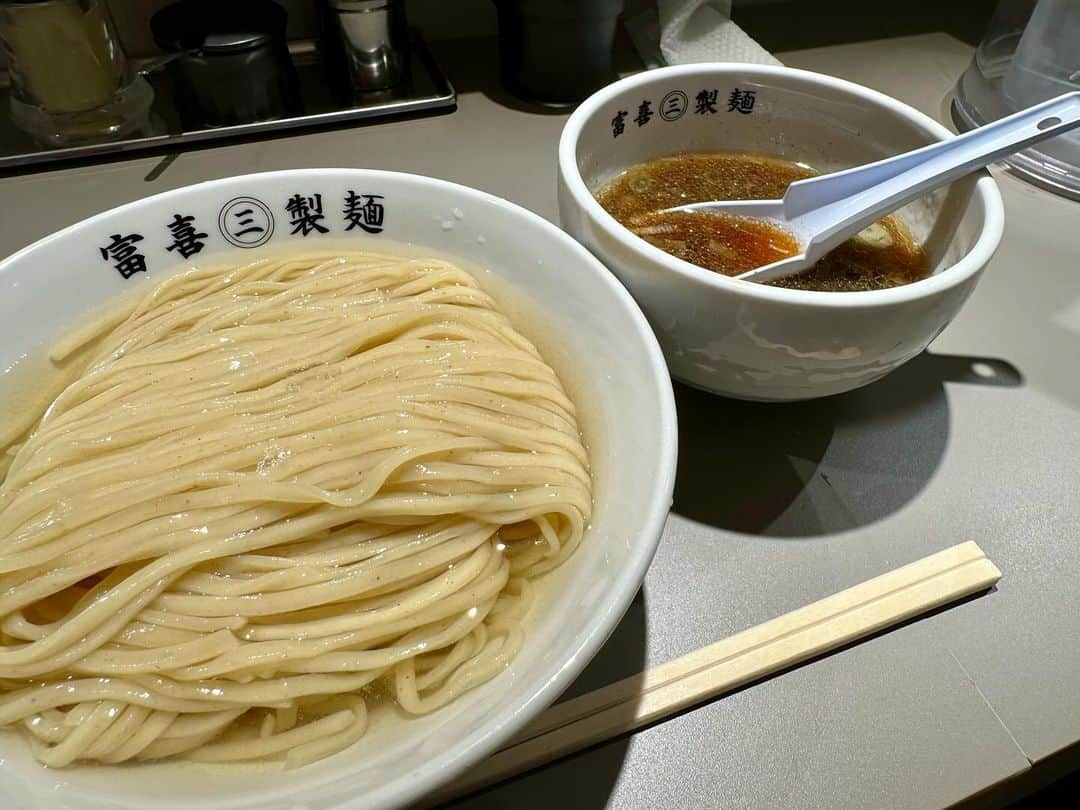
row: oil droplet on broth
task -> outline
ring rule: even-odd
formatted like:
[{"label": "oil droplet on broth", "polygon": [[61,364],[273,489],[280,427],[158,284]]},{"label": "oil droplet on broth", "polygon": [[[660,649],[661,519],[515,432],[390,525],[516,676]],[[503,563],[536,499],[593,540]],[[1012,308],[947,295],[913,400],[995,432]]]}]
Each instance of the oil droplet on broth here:
[{"label": "oil droplet on broth", "polygon": [[[671,155],[633,166],[595,194],[601,205],[625,227],[660,249],[699,266],[730,276],[795,255],[799,248],[793,236],[780,228],[752,219],[701,212],[658,213],[669,207],[710,200],[779,199],[791,183],[818,174],[812,167],[766,155],[720,152]],[[924,252],[898,218],[890,215],[840,246],[803,273],[765,283],[789,288],[840,292],[879,289],[903,285],[928,276],[930,269]]]}]

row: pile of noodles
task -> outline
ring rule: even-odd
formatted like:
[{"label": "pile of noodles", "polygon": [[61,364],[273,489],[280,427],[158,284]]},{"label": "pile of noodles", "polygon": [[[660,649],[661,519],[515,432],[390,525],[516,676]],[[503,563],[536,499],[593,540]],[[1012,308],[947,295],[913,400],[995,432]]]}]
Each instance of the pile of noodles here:
[{"label": "pile of noodles", "polygon": [[591,510],[590,477],[573,405],[551,369],[467,273],[447,262],[360,253],[258,261],[245,266],[197,268],[167,279],[53,351],[67,378],[40,408],[4,428],[0,494],[0,726],[22,728],[43,763],[56,767],[82,760],[110,763],[177,756],[200,761],[281,760],[294,767],[340,751],[365,733],[368,701],[390,698],[411,714],[429,713],[498,673],[520,648],[532,578],[562,563],[580,541]]}]

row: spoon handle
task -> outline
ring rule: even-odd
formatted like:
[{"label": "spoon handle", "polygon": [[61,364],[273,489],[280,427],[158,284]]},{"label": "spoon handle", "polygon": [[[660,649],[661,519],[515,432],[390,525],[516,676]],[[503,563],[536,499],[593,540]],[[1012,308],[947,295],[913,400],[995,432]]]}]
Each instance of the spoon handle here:
[{"label": "spoon handle", "polygon": [[1080,91],[1065,94],[950,139],[868,165],[793,183],[783,198],[784,217],[799,231],[811,236],[806,249],[807,258],[814,260],[882,217],[908,202],[1011,153],[1080,125]]}]

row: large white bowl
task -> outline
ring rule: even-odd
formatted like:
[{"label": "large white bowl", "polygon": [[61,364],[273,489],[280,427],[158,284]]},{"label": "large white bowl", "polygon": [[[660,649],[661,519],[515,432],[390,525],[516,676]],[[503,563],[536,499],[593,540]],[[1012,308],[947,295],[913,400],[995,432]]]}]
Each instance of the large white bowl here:
[{"label": "large white bowl", "polygon": [[[161,194],[93,217],[23,249],[0,264],[0,370],[49,341],[83,313],[146,277],[171,272],[178,264],[168,224],[176,215],[189,216],[207,245],[197,259],[230,249],[246,258],[282,248],[351,246],[378,249],[389,241],[415,244],[418,250],[456,257],[483,269],[478,279],[509,307],[521,329],[538,343],[577,401],[595,473],[595,512],[582,547],[556,576],[530,627],[524,649],[506,672],[437,713],[373,732],[352,748],[319,763],[290,772],[254,771],[240,773],[182,764],[47,770],[33,762],[24,741],[10,733],[0,735],[0,807],[95,808],[278,808],[282,810],[398,807],[445,783],[496,749],[566,688],[600,647],[633,599],[656,547],[671,500],[676,454],[675,405],[663,357],[644,317],[628,294],[587,251],[546,220],[504,200],[458,185],[408,174],[344,169],[275,172],[213,181]],[[358,227],[346,232],[342,201],[348,192],[382,196],[383,232],[368,236]],[[306,238],[294,230],[285,206],[296,193],[321,205],[324,217]],[[143,238],[127,242],[145,258],[147,271],[125,280],[115,266],[134,257],[102,255],[101,248],[135,233]],[[236,241],[269,241],[255,248],[236,249],[224,234]]]},{"label": "large white bowl", "polygon": [[925,349],[958,312],[999,243],[1003,228],[1003,205],[994,181],[984,172],[905,207],[900,214],[926,249],[934,271],[929,278],[903,287],[858,293],[833,293],[791,290],[732,279],[675,258],[625,229],[596,202],[592,193],[628,167],[651,158],[687,151],[724,150],[762,152],[806,162],[825,172],[850,167],[950,137],[948,130],[920,112],[892,98],[847,81],[795,69],[728,63],[710,63],[656,69],[621,80],[595,93],[576,110],[565,125],[559,147],[559,201],[562,226],[601,259],[635,296],[659,336],[672,375],[706,390],[751,400],[797,400],[838,393],[875,381]]}]

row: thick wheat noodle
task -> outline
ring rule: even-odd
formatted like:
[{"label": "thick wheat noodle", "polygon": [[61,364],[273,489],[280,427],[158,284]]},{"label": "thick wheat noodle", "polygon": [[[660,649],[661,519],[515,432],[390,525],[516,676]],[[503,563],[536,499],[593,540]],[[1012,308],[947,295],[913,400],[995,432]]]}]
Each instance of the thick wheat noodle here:
[{"label": "thick wheat noodle", "polygon": [[47,766],[182,757],[199,761],[276,760],[294,767],[334,754],[365,734],[370,700],[392,699],[409,714],[431,712],[498,673],[522,645],[533,578],[566,560],[581,540],[591,509],[591,483],[574,407],[554,373],[467,273],[445,261],[352,252],[261,260],[242,266],[192,268],[163,280],[56,345],[50,355],[62,383],[2,435],[6,471],[0,490],[0,725],[21,729]]}]

